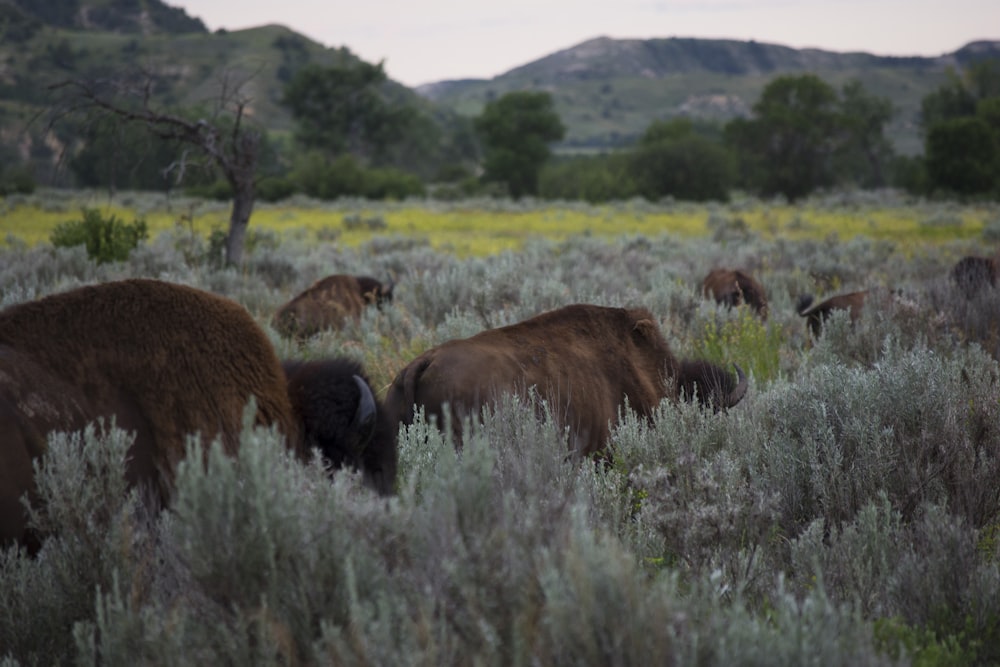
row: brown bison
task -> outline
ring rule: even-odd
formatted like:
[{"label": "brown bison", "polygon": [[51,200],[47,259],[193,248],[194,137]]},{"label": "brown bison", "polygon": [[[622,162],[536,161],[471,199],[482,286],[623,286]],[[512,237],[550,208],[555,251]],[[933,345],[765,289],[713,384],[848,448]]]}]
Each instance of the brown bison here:
[{"label": "brown bison", "polygon": [[709,272],[702,282],[702,294],[708,298],[714,298],[717,303],[735,307],[745,303],[755,310],[762,319],[766,320],[768,313],[768,306],[765,292],[763,287],[753,276],[742,270],[736,270],[717,268]]},{"label": "brown bison", "polygon": [[950,273],[951,279],[967,298],[972,298],[986,287],[995,287],[997,283],[998,269],[998,261],[997,257],[973,256],[965,256],[955,264]]},{"label": "brown bison", "polygon": [[272,325],[283,337],[303,339],[325,330],[343,327],[349,321],[359,321],[366,306],[373,305],[379,308],[392,300],[394,283],[384,284],[372,277],[334,274],[317,281],[290,301],[279,308],[272,319]]},{"label": "brown bison", "polygon": [[45,451],[49,431],[75,431],[100,418],[114,418],[118,426],[136,435],[128,457],[126,474],[129,482],[149,489],[147,495],[159,506],[169,501],[177,462],[184,456],[186,435],[199,433],[206,439],[218,437],[225,452],[232,454],[238,450],[244,410],[252,396],[256,401],[256,424],[276,425],[285,435],[288,447],[305,460],[314,446],[333,463],[362,468],[380,491],[390,492],[395,471],[396,442],[378,424],[384,419],[358,366],[349,363],[313,362],[305,366],[289,363],[284,370],[266,334],[243,307],[228,299],[192,288],[153,280],[136,279],[85,287],[0,310],[0,542],[29,542],[20,496],[33,493],[32,461]]},{"label": "brown bison", "polygon": [[797,308],[798,314],[807,319],[807,323],[814,337],[820,336],[823,322],[829,317],[831,312],[835,310],[848,310],[852,323],[860,317],[868,291],[864,290],[834,296],[815,304],[813,295],[803,295],[799,297]]},{"label": "brown bison", "polygon": [[698,395],[701,401],[718,409],[734,406],[747,390],[747,379],[737,366],[737,382],[726,372],[705,362],[677,362],[651,313],[645,308],[624,309],[578,304],[547,312],[519,323],[482,332],[470,338],[448,341],[422,354],[401,370],[387,392],[386,408],[396,421],[412,424],[416,405],[443,424],[445,404],[454,417],[450,426],[458,444],[461,440],[461,422],[466,416],[477,416],[482,406],[505,392],[524,393],[533,386],[548,403],[559,424],[570,429],[570,449],[585,455],[603,451],[611,428],[627,398],[629,407],[648,418],[663,398]]}]

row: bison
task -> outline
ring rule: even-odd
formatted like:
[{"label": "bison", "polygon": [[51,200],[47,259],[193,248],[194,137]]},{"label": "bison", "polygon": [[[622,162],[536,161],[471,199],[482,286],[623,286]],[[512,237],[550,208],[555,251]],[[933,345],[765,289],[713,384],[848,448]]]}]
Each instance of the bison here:
[{"label": "bison", "polygon": [[768,310],[767,298],[763,286],[751,275],[743,270],[716,268],[709,272],[702,282],[702,294],[708,298],[714,298],[717,303],[735,307],[745,303],[752,308],[763,320],[767,320]]},{"label": "bison", "polygon": [[350,467],[360,470],[368,484],[384,495],[392,494],[394,488],[397,468],[396,429],[374,397],[370,383],[359,363],[348,359],[326,359],[308,361],[286,360],[282,362],[293,412],[301,429],[306,449],[317,449],[332,468]]},{"label": "bison", "polygon": [[677,362],[651,313],[645,308],[624,309],[576,303],[509,326],[484,331],[469,338],[448,341],[421,354],[398,373],[386,395],[386,409],[398,423],[412,424],[416,407],[422,407],[428,416],[433,415],[444,428],[445,404],[452,413],[451,431],[457,444],[461,444],[461,422],[465,417],[478,415],[481,407],[505,392],[524,394],[533,387],[546,400],[559,423],[570,430],[570,449],[586,456],[604,451],[611,426],[625,402],[636,412],[648,418],[663,399],[697,395],[704,404],[720,409],[736,405],[747,391],[747,379],[737,365],[737,382],[727,372],[704,362]]},{"label": "bison", "polygon": [[381,309],[384,304],[392,301],[394,283],[384,284],[373,277],[335,274],[319,280],[278,309],[272,319],[272,326],[283,337],[293,339],[303,339],[325,330],[343,327],[349,321],[359,321],[365,308],[371,304]]},{"label": "bison", "polygon": [[852,323],[860,317],[868,291],[862,290],[854,292],[837,295],[829,298],[819,303],[814,303],[814,295],[803,295],[799,297],[796,311],[803,317],[807,318],[807,323],[813,335],[819,338],[823,322],[829,317],[831,312],[835,310],[848,310]]},{"label": "bison", "polygon": [[75,431],[100,418],[114,418],[118,426],[136,435],[128,453],[126,477],[159,507],[169,502],[177,462],[183,457],[188,434],[219,439],[225,452],[235,454],[239,446],[243,412],[252,396],[256,403],[255,423],[279,427],[289,448],[303,460],[309,457],[314,446],[333,463],[361,468],[380,492],[390,493],[394,480],[396,449],[394,434],[380,425],[384,418],[359,367],[346,362],[286,363],[284,369],[266,334],[243,307],[231,300],[190,287],[153,280],[133,279],[80,288],[0,310],[0,542],[31,543],[19,497],[33,493],[32,461],[45,452],[49,431]]},{"label": "bison", "polygon": [[980,291],[988,286],[995,287],[997,283],[998,267],[998,261],[997,257],[973,256],[965,256],[957,262],[950,272],[950,278],[968,299],[975,297]]}]

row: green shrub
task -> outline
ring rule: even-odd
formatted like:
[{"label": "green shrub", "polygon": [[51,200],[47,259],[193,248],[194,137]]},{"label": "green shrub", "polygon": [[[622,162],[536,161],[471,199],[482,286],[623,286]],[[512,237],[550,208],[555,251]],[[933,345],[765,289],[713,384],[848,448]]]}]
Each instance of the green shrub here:
[{"label": "green shrub", "polygon": [[33,174],[29,167],[25,166],[15,166],[4,169],[0,169],[0,196],[5,196],[13,194],[30,194],[34,192],[36,187],[36,182]]},{"label": "green shrub", "polygon": [[85,246],[88,256],[100,264],[128,259],[129,253],[148,237],[147,225],[144,220],[136,220],[128,225],[114,215],[105,218],[97,209],[83,209],[83,220],[60,223],[53,231],[50,237],[52,244],[57,247],[74,247],[80,245]]},{"label": "green shrub", "polygon": [[735,317],[721,321],[713,319],[707,321],[701,334],[696,340],[694,355],[729,368],[734,362],[760,382],[766,382],[778,377],[781,350],[788,343],[781,328],[773,323],[765,323],[747,306],[737,308]]}]

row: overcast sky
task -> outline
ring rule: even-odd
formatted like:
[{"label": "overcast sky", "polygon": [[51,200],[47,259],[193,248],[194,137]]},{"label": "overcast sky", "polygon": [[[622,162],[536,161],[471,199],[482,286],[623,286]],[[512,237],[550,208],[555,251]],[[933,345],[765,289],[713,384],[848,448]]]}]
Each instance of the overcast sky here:
[{"label": "overcast sky", "polygon": [[812,47],[835,51],[864,51],[880,55],[941,55],[978,39],[1000,39],[1000,0],[840,0],[832,3],[807,0],[464,0],[205,0],[166,0],[167,4],[183,7],[190,15],[201,19],[211,31],[220,28],[234,30],[277,22],[328,47],[344,46],[369,63],[384,61],[388,76],[410,87],[446,79],[489,78],[594,37],[639,38],[691,37],[754,40],[801,48]]}]

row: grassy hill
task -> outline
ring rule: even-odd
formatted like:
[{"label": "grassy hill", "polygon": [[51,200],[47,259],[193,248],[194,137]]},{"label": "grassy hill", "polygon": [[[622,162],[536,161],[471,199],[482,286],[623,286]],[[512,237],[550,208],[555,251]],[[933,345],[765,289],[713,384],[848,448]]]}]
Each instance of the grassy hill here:
[{"label": "grassy hill", "polygon": [[464,114],[476,115],[487,101],[512,90],[541,89],[551,92],[568,131],[565,144],[570,147],[612,146],[632,140],[654,120],[683,115],[721,120],[748,114],[767,82],[780,75],[814,73],[837,88],[852,79],[859,79],[870,92],[891,99],[898,113],[888,132],[898,149],[909,154],[920,151],[919,114],[921,99],[944,81],[949,70],[981,58],[1000,58],[1000,42],[975,42],[955,52],[937,57],[885,57],[864,53],[840,53],[811,49],[798,49],[750,41],[691,39],[680,38],[635,40],[600,37],[558,52],[488,80],[445,81],[422,86],[417,91],[432,100]]},{"label": "grassy hill", "polygon": [[[898,149],[906,154],[920,152],[919,113],[921,99],[944,81],[949,70],[978,58],[1000,58],[1000,41],[974,43],[941,57],[884,57],[863,53],[840,53],[734,40],[670,39],[626,40],[600,37],[552,54],[488,80],[441,81],[412,90],[392,81],[387,85],[395,97],[430,110],[440,124],[454,123],[455,116],[477,116],[487,101],[512,90],[539,89],[550,91],[568,131],[561,150],[591,150],[628,144],[654,120],[684,115],[721,121],[748,114],[764,86],[778,75],[812,72],[836,87],[858,78],[871,93],[890,98],[898,111],[888,133]],[[190,108],[215,102],[223,81],[243,83],[252,118],[277,138],[290,132],[293,119],[280,102],[285,83],[306,63],[328,65],[356,61],[348,46],[327,47],[277,24],[244,30],[209,32],[200,20],[156,0],[68,0],[55,4],[21,0],[0,0],[0,158],[8,162],[56,155],[73,141],[72,134],[48,135],[39,119],[52,100],[50,85],[71,78],[109,76],[135,65],[156,74],[155,99],[161,104]]]}]

